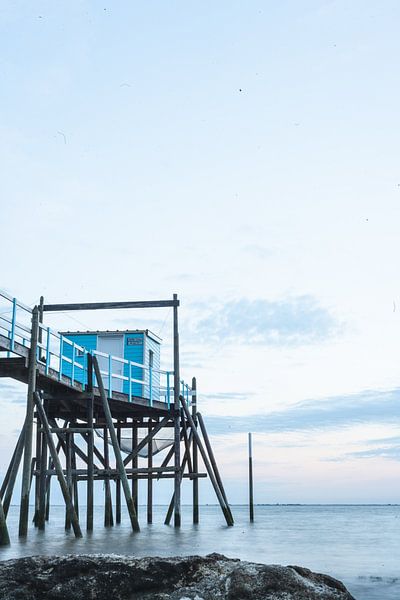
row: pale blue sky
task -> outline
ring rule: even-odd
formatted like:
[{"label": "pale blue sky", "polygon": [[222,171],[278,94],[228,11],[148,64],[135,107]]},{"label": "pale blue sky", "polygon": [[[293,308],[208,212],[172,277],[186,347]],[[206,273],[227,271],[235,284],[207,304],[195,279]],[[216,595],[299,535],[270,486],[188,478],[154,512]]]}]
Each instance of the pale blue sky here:
[{"label": "pale blue sky", "polygon": [[[48,301],[169,297],[176,291],[182,299],[181,334],[184,376],[198,375],[203,413],[210,423],[223,472],[233,501],[245,500],[246,432],[251,426],[255,431],[256,499],[261,502],[314,501],[399,502],[399,454],[400,310],[398,233],[400,224],[399,111],[399,2],[317,1],[268,2],[26,2],[0,2],[1,159],[1,286],[31,305],[43,293]],[[64,329],[141,326],[148,324],[165,338],[166,353],[170,331],[167,311],[155,314],[81,314],[50,321]],[[22,388],[0,381],[0,469],[23,418]],[[13,431],[5,424],[6,416],[16,422]]]}]

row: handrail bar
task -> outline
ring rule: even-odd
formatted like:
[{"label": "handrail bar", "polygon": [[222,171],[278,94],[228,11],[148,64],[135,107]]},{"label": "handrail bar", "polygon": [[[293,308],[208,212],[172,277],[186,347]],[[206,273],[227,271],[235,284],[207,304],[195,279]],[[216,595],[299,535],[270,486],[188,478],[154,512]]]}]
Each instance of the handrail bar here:
[{"label": "handrail bar", "polygon": [[[16,299],[15,298],[16,304],[17,306],[30,313],[32,313],[32,309],[28,306]],[[9,294],[4,290],[0,289],[0,297],[2,297],[12,302],[14,301],[14,297]]]}]

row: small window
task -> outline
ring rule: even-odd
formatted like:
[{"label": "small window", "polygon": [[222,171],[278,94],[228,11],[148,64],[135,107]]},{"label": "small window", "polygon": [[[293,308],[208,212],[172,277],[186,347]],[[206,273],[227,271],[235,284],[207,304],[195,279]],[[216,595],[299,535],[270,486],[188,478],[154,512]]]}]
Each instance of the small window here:
[{"label": "small window", "polygon": [[154,352],[151,350],[149,350],[149,367],[151,368],[153,367],[154,357]]},{"label": "small window", "polygon": [[84,351],[80,349],[76,348],[76,355],[77,359],[79,357],[83,357],[84,355]]}]

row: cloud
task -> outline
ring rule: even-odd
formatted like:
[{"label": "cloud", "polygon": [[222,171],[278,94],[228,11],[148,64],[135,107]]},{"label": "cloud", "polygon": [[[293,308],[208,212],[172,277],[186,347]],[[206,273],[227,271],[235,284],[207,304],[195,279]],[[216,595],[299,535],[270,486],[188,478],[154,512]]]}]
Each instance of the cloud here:
[{"label": "cloud", "polygon": [[264,299],[249,300],[245,298],[229,301],[223,304],[217,303],[200,306],[202,313],[208,311],[208,315],[198,320],[192,327],[193,333],[198,341],[212,343],[258,344],[267,345],[297,345],[322,340],[333,335],[338,329],[338,324],[331,314],[312,297],[304,295],[279,301],[271,301]]},{"label": "cloud", "polygon": [[[398,424],[400,415],[400,388],[389,391],[367,391],[352,395],[328,398],[319,400],[306,400],[284,410],[268,414],[264,413],[237,417],[233,416],[218,417],[214,416],[207,416],[207,424],[211,434],[227,434],[251,431],[263,433],[320,430],[352,426],[364,423]],[[250,402],[247,410],[251,410]]]},{"label": "cloud", "polygon": [[215,393],[203,394],[202,393],[201,398],[210,401],[222,402],[237,401],[246,401],[250,397],[254,396],[256,394],[252,392],[224,392],[218,393],[219,392]]}]

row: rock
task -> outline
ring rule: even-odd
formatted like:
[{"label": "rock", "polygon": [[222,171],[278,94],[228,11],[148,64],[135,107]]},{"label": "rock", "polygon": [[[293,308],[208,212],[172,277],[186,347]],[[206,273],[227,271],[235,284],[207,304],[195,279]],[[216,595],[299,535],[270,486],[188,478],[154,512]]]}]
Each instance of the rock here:
[{"label": "rock", "polygon": [[36,556],[0,562],[0,600],[6,600],[300,600],[355,600],[341,582],[329,576],[315,573],[307,569],[295,566],[265,565],[230,559],[218,554],[211,554],[204,557],[196,556],[168,558],[148,558],[136,559],[132,557],[112,555],[98,555]]}]

